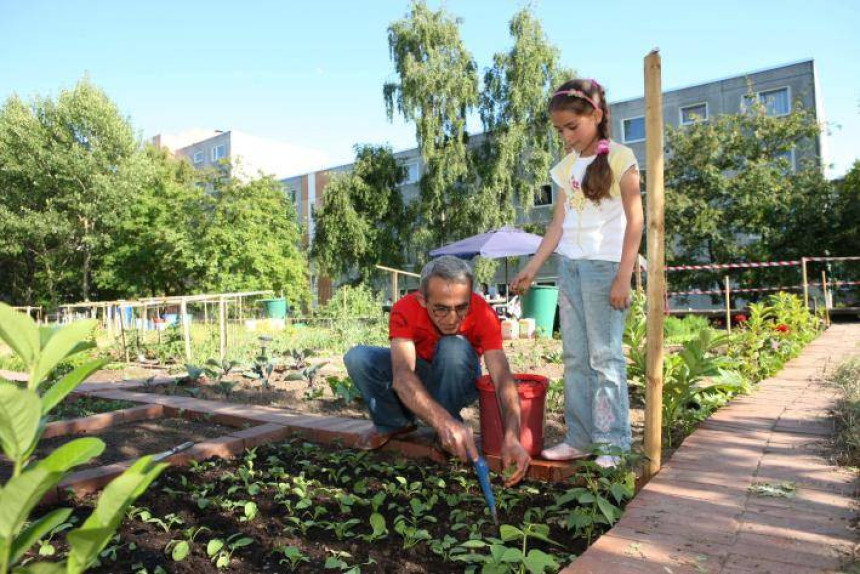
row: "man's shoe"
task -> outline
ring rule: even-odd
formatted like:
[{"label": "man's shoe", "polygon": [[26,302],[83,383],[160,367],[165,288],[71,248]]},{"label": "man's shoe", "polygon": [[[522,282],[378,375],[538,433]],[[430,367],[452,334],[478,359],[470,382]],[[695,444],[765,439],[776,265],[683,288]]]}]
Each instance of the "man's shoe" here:
[{"label": "man's shoe", "polygon": [[362,434],[356,443],[355,448],[362,450],[370,451],[377,450],[389,442],[392,438],[408,434],[416,430],[417,426],[413,424],[396,430],[387,432],[380,432],[374,428]]},{"label": "man's shoe", "polygon": [[572,460],[589,457],[589,453],[578,449],[566,443],[562,442],[553,447],[542,450],[541,455],[542,458],[547,460],[560,461]]}]

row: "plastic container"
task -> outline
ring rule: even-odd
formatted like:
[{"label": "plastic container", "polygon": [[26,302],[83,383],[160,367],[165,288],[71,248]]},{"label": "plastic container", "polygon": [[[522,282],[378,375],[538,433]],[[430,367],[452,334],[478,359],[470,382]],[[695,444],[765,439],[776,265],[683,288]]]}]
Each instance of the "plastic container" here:
[{"label": "plastic container", "polygon": [[519,336],[519,328],[518,321],[514,319],[510,319],[506,318],[501,321],[502,339],[505,340],[517,339]]},{"label": "plastic container", "polygon": [[519,320],[519,338],[527,339],[531,339],[535,336],[536,324],[534,318],[524,318]]},{"label": "plastic container", "polygon": [[264,305],[264,314],[266,318],[275,319],[285,319],[287,312],[287,302],[285,298],[274,298],[270,299],[264,299],[257,301]]},{"label": "plastic container", "polygon": [[[546,395],[549,383],[546,377],[529,374],[515,374],[521,409],[521,426],[520,441],[531,456],[538,456],[543,448],[543,435],[545,415]],[[499,456],[503,438],[503,428],[499,403],[492,380],[489,375],[484,375],[476,382],[479,393],[479,405],[482,449],[485,454]]]},{"label": "plastic container", "polygon": [[522,317],[527,318],[531,318],[535,320],[536,336],[541,337],[551,337],[553,332],[554,323],[556,310],[558,302],[558,287],[552,286],[535,285],[531,287],[527,293],[521,298],[522,306]]}]

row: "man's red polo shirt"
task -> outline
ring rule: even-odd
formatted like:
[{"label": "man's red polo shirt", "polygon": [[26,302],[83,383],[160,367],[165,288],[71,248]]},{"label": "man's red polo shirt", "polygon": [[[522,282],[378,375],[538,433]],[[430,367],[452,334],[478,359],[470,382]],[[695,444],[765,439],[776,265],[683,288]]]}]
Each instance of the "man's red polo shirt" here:
[{"label": "man's red polo shirt", "polygon": [[[412,340],[415,344],[417,355],[428,362],[432,361],[435,348],[441,336],[429,317],[427,309],[420,305],[416,292],[405,296],[395,303],[390,314],[389,339],[402,338]],[[503,349],[500,321],[494,311],[481,296],[472,292],[469,312],[460,325],[458,333],[467,338],[479,357],[486,351]]]}]

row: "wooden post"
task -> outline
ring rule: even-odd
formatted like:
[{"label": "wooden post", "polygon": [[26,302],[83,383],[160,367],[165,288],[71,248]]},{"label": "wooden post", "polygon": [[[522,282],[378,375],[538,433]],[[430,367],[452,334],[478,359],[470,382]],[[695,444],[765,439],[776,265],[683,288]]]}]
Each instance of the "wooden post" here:
[{"label": "wooden post", "polygon": [[827,326],[831,326],[831,321],[829,312],[828,295],[827,283],[826,270],[822,270],[822,291],[824,304],[825,316],[825,323]]},{"label": "wooden post", "polygon": [[726,327],[727,333],[731,334],[731,312],[730,289],[730,279],[727,274],[725,277],[725,295],[726,317]]},{"label": "wooden post", "polygon": [[208,303],[204,301],[203,303],[204,309],[204,326],[205,324],[208,328]]},{"label": "wooden post", "polygon": [[645,59],[644,66],[645,79],[646,161],[648,176],[646,180],[647,202],[647,265],[648,273],[647,296],[647,338],[646,373],[645,452],[647,458],[643,476],[645,483],[661,469],[662,438],[663,343],[664,301],[666,283],[664,273],[664,183],[663,128],[661,74],[661,57],[655,48]]},{"label": "wooden post", "polygon": [[226,309],[224,297],[219,297],[219,316],[220,338],[219,351],[220,349],[220,359],[222,363],[225,359],[226,351]]},{"label": "wooden post", "polygon": [[399,289],[398,282],[398,272],[392,272],[391,286],[392,292],[391,299],[393,304],[397,302]]},{"label": "wooden post", "polygon": [[129,363],[129,358],[128,349],[126,343],[124,324],[125,314],[124,309],[120,306],[120,317],[119,321],[121,334],[121,340],[125,362],[125,363]]},{"label": "wooden post", "polygon": [[809,302],[808,285],[807,264],[807,260],[804,256],[801,261],[802,267],[802,280],[804,303],[808,312],[809,310]]},{"label": "wooden post", "polygon": [[190,325],[186,319],[187,309],[187,300],[183,297],[180,304],[180,316],[183,327],[186,363],[192,363],[190,330]]}]

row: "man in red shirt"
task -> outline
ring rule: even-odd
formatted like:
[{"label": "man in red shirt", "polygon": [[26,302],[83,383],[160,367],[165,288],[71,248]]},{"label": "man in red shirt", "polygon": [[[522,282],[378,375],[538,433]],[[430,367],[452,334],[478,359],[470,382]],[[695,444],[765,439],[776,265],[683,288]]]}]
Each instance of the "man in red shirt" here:
[{"label": "man in red shirt", "polygon": [[525,474],[531,458],[520,442],[520,403],[515,381],[503,350],[500,323],[495,313],[482,297],[472,292],[473,278],[469,264],[455,257],[440,257],[427,264],[422,271],[419,292],[407,295],[395,303],[391,311],[389,333],[391,348],[362,346],[353,347],[344,357],[346,368],[355,385],[362,391],[376,429],[361,439],[359,447],[369,449],[379,448],[393,436],[414,431],[416,416],[436,430],[441,446],[465,462],[476,460],[478,455],[471,429],[463,423],[460,411],[478,398],[475,383],[481,372],[480,359],[481,354],[498,393],[505,428],[501,456],[504,468],[516,467],[507,485],[518,483]]}]

